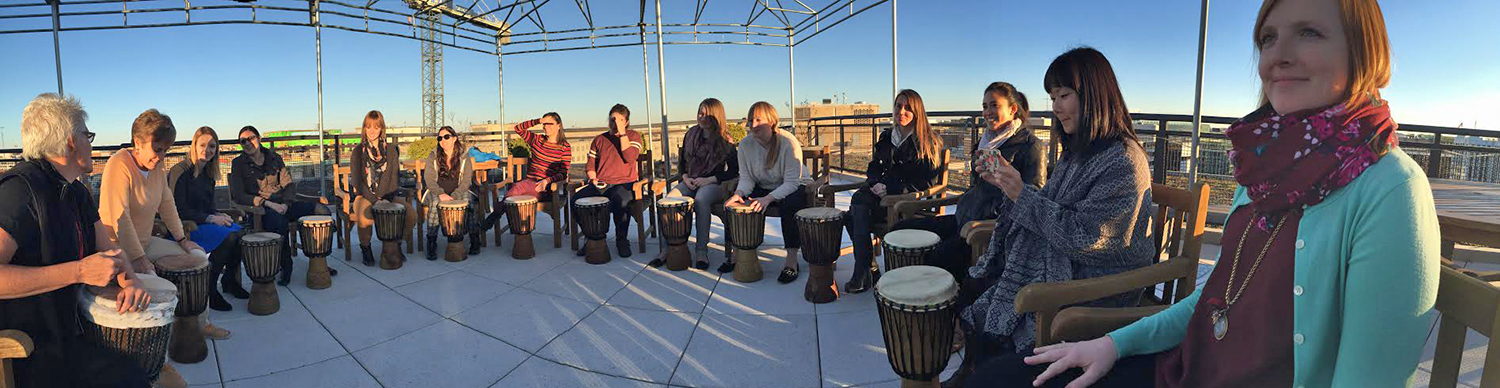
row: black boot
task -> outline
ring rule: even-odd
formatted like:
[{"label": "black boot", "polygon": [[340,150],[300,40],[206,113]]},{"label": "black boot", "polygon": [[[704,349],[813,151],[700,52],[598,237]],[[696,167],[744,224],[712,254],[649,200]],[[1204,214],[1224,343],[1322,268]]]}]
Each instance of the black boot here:
[{"label": "black boot", "polygon": [[370,267],[375,265],[375,260],[373,255],[371,252],[371,247],[366,244],[362,244],[360,247],[362,262],[365,266]]},{"label": "black boot", "polygon": [[879,279],[881,274],[878,268],[871,265],[867,265],[868,270],[860,270],[861,266],[857,264],[850,281],[845,284],[845,292],[852,294],[856,294],[864,292],[873,287]]},{"label": "black boot", "polygon": [[470,233],[468,237],[469,237],[469,244],[468,255],[476,255],[480,254],[481,248],[481,234],[478,232],[474,233]]},{"label": "black boot", "polygon": [[617,238],[616,242],[616,246],[619,256],[623,258],[627,258],[631,256],[630,241],[628,238]]},{"label": "black boot", "polygon": [[427,234],[425,237],[426,259],[430,261],[435,261],[437,258],[437,247],[438,227],[427,227]]},{"label": "black boot", "polygon": [[240,277],[241,269],[239,263],[233,263],[224,271],[222,276],[219,281],[224,292],[237,299],[249,299],[249,293],[241,286]]}]

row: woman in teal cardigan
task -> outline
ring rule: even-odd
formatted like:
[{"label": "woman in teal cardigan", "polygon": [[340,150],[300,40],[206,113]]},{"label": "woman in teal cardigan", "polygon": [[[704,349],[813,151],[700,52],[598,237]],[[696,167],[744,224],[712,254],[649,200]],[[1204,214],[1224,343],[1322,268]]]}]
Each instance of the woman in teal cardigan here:
[{"label": "woman in teal cardigan", "polygon": [[1227,129],[1239,188],[1224,231],[1223,254],[1203,287],[1166,310],[1094,340],[1040,347],[981,369],[993,374],[990,383],[1021,385],[1204,387],[1219,386],[1376,387],[1409,385],[1429,329],[1438,286],[1439,229],[1431,192],[1423,170],[1396,146],[1395,124],[1378,92],[1389,81],[1389,47],[1380,9],[1374,0],[1266,1],[1254,26],[1263,97],[1263,106]]}]

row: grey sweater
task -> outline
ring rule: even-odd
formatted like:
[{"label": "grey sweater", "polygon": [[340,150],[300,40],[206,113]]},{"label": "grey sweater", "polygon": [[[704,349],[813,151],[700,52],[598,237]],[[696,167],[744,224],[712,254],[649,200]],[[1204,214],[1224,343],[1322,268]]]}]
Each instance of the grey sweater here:
[{"label": "grey sweater", "polygon": [[805,184],[809,177],[801,161],[801,143],[787,131],[776,129],[779,145],[778,156],[775,164],[767,168],[768,149],[751,135],[745,136],[740,142],[738,148],[739,180],[735,190],[749,196],[755,187],[771,190],[770,195],[777,200],[782,199],[796,191],[799,186]]},{"label": "grey sweater", "polygon": [[[1052,171],[1047,184],[1039,190],[1028,186],[1000,219],[987,251],[969,271],[970,277],[995,280],[994,286],[984,292],[975,303],[961,312],[961,317],[981,334],[996,339],[1009,335],[1016,349],[1031,349],[1035,343],[1035,318],[1030,314],[1016,314],[1014,300],[1021,288],[1029,284],[1091,278],[1119,273],[1149,265],[1155,250],[1150,230],[1150,174],[1145,152],[1139,147],[1124,140],[1086,159],[1076,154],[1065,154]],[[1136,293],[1128,293],[1090,302],[1089,306],[1123,306],[1136,300]]]}]

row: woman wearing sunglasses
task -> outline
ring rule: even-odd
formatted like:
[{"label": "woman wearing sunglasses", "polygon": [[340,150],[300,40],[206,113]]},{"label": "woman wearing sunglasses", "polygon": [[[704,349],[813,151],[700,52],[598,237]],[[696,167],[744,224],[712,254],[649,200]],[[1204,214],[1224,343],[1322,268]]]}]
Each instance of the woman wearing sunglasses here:
[{"label": "woman wearing sunglasses", "polygon": [[474,226],[476,209],[478,209],[477,196],[470,191],[473,180],[473,160],[468,154],[468,146],[459,140],[457,134],[451,126],[444,126],[438,130],[439,146],[434,150],[425,163],[423,197],[428,232],[425,239],[427,260],[436,260],[439,213],[435,210],[441,201],[460,200],[468,202],[466,218],[469,225],[469,255],[477,255],[480,251],[480,229]]}]

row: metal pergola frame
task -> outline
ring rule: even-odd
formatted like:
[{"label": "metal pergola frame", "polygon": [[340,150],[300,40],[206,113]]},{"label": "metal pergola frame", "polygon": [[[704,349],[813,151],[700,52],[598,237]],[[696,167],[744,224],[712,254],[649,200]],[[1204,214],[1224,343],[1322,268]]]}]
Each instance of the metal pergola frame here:
[{"label": "metal pergola frame", "polygon": [[[695,0],[692,21],[663,23],[660,0],[641,0],[638,23],[631,25],[595,25],[590,0],[572,0],[588,27],[548,30],[541,9],[554,0],[451,0],[403,0],[395,8],[396,0],[363,0],[24,0],[0,6],[0,35],[52,32],[59,95],[63,93],[59,32],[233,24],[259,24],[313,27],[316,50],[320,180],[326,178],[322,97],[321,29],[325,28],[405,38],[496,56],[499,100],[498,123],[504,124],[503,60],[504,56],[617,47],[641,46],[643,56],[646,110],[650,111],[649,44],[656,45],[662,155],[665,161],[670,147],[667,127],[664,45],[741,45],[787,48],[792,128],[796,123],[794,47],[839,24],[877,6],[890,3],[891,21],[891,99],[897,94],[897,0],[829,0],[817,10],[800,0],[789,0],[790,7],[781,0],[749,0],[750,10],[743,23],[703,23],[703,15],[710,0]],[[1209,0],[1201,0],[1191,151],[1189,185],[1197,182],[1203,70]],[[417,17],[440,15],[435,32]],[[655,3],[655,23],[646,19],[648,3]],[[147,23],[130,24],[130,14],[148,18]],[[165,18],[181,13],[182,19],[152,20]],[[666,174],[671,177],[672,166],[668,161]],[[648,120],[648,136],[653,131]]]}]

